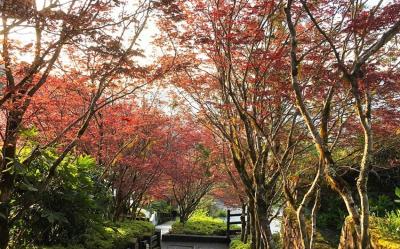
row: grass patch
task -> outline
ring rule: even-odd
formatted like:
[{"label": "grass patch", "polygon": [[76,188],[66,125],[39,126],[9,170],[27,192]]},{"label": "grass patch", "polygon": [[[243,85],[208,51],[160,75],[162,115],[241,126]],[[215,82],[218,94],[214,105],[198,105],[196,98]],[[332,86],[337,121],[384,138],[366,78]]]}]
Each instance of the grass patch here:
[{"label": "grass patch", "polygon": [[226,235],[226,225],[223,220],[203,215],[195,215],[188,220],[185,224],[179,223],[181,222],[176,222],[172,225],[171,234],[180,234],[203,235]]}]

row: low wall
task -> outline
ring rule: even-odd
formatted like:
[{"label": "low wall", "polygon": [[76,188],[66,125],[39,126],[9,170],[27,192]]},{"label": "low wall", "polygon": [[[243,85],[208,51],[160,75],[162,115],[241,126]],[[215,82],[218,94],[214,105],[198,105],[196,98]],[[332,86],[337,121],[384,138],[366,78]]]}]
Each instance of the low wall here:
[{"label": "low wall", "polygon": [[228,249],[229,247],[230,239],[225,236],[209,236],[191,235],[169,234],[163,234],[162,237],[162,249]]}]

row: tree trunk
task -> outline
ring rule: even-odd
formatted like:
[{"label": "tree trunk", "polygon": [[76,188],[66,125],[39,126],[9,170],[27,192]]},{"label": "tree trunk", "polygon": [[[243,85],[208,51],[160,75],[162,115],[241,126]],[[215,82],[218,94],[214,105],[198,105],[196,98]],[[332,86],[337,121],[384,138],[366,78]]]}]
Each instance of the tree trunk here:
[{"label": "tree trunk", "polygon": [[284,209],[281,226],[281,230],[282,238],[284,238],[282,242],[282,249],[302,249],[302,240],[297,220],[296,213],[295,211],[288,207]]},{"label": "tree trunk", "polygon": [[358,249],[358,245],[359,237],[356,231],[355,226],[354,220],[350,217],[347,217],[343,225],[341,232],[340,241],[338,249]]},{"label": "tree trunk", "polygon": [[360,173],[357,182],[357,188],[360,200],[360,207],[361,205],[360,216],[360,248],[365,249],[370,248],[369,237],[368,228],[369,230],[369,207],[367,187],[369,171],[370,171],[370,160],[369,158],[371,154],[372,144],[372,135],[369,127],[364,127],[365,131],[364,138],[365,139],[363,156],[360,167]]},{"label": "tree trunk", "polygon": [[301,209],[299,209],[296,213],[297,220],[298,224],[299,234],[300,232],[301,244],[302,245],[301,248],[304,249],[309,249],[310,247],[310,242],[307,230],[307,225],[305,216]]},{"label": "tree trunk", "polygon": [[[6,249],[8,245],[10,234],[9,235],[8,213],[9,215],[8,205],[4,203],[2,203],[0,209],[2,216],[0,216],[0,249]],[[4,215],[6,217],[1,217]]]},{"label": "tree trunk", "polygon": [[120,218],[123,212],[124,206],[124,204],[122,196],[121,197],[122,193],[121,192],[117,190],[115,198],[115,208],[113,217],[113,221],[118,221]]},{"label": "tree trunk", "polygon": [[2,172],[0,176],[0,222],[0,249],[4,249],[8,246],[10,235],[10,226],[9,222],[10,204],[11,197],[13,190],[14,180],[14,176],[11,170],[6,170],[14,166],[14,161],[16,158],[16,152],[17,136],[20,123],[21,123],[22,115],[19,111],[10,111],[7,116],[7,124],[4,139],[4,144],[2,150],[2,160],[1,165],[0,172]]},{"label": "tree trunk", "polygon": [[251,241],[251,249],[258,249],[257,246],[257,231],[258,229],[256,220],[255,216],[254,205],[254,201],[251,197],[249,201],[249,206],[248,210],[250,215],[250,223]]},{"label": "tree trunk", "polygon": [[179,213],[179,215],[180,223],[184,224],[186,223],[188,219],[188,215],[186,211],[183,210],[185,209],[181,209]]},{"label": "tree trunk", "polygon": [[315,194],[315,196],[314,203],[311,214],[311,223],[310,242],[310,249],[312,249],[316,246],[315,245],[317,230],[317,213],[320,207],[320,190],[319,188]]},{"label": "tree trunk", "polygon": [[262,248],[266,248],[271,249],[275,248],[274,242],[272,238],[272,234],[270,228],[270,222],[268,218],[268,205],[265,199],[266,193],[266,192],[263,187],[260,186],[257,190],[256,195],[255,209],[256,213],[256,218],[258,222],[260,235],[260,242],[263,246],[260,247]]},{"label": "tree trunk", "polygon": [[[6,172],[2,174],[2,176],[0,186],[0,242],[0,249],[3,249],[7,248],[9,242],[10,234],[10,226],[9,222],[10,208],[10,202],[14,177],[8,172]],[[12,163],[12,161],[6,159],[3,161]]]}]

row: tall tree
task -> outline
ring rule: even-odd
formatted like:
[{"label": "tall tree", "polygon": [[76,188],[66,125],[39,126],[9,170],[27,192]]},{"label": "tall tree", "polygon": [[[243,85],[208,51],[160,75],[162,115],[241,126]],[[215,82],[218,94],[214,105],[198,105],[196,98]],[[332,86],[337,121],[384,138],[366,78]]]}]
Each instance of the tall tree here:
[{"label": "tall tree", "polygon": [[166,39],[170,41],[171,56],[162,58],[162,63],[174,63],[176,71],[173,80],[188,98],[195,101],[199,112],[218,135],[229,143],[232,159],[248,195],[253,227],[253,248],[274,248],[270,226],[271,220],[275,217],[271,209],[280,199],[282,186],[278,180],[282,169],[289,167],[295,146],[293,129],[297,126],[296,114],[287,92],[282,88],[285,78],[285,65],[283,58],[285,34],[276,27],[282,23],[281,3],[266,3],[262,1],[247,2],[241,1],[177,1],[179,21],[163,20],[160,25],[166,32]]},{"label": "tall tree", "polygon": [[[58,74],[66,80],[70,76],[69,80],[73,81],[74,76],[85,77],[84,83],[91,87],[88,101],[83,103],[81,116],[65,128],[78,127],[74,135],[65,145],[58,159],[54,161],[47,177],[43,179],[41,188],[45,188],[54,175],[57,167],[65,157],[75,146],[86,130],[96,111],[107,103],[120,97],[107,90],[121,76],[136,78],[143,72],[136,64],[133,57],[140,54],[135,44],[146,22],[150,9],[150,2],[138,2],[133,8],[125,8],[128,2],[106,0],[102,1],[70,1],[66,3],[61,3],[57,1],[44,1],[42,6],[38,6],[36,1],[2,1],[2,28],[0,32],[2,39],[2,65],[4,70],[0,100],[0,106],[5,124],[2,128],[2,147],[0,183],[0,248],[6,248],[9,240],[10,199],[14,189],[15,173],[13,169],[18,161],[17,148],[19,144],[19,136],[26,113],[36,95],[49,81],[53,74]],[[28,168],[30,162],[39,155],[50,144],[40,144],[23,164]],[[32,36],[24,42],[15,42],[16,40],[23,41],[18,33],[21,28]],[[53,144],[63,137],[64,133],[60,133],[49,143]],[[131,86],[129,91],[133,90],[138,86]],[[131,37],[129,41],[125,40],[127,36]],[[104,100],[100,97],[107,95]]]},{"label": "tall tree", "polygon": [[[396,2],[385,5],[380,0],[376,5],[363,1],[335,1],[330,5],[324,2],[311,3],[301,0],[300,2],[288,1],[285,11],[290,34],[291,46],[290,56],[291,60],[291,84],[295,95],[296,105],[307,126],[319,153],[324,162],[324,172],[328,183],[338,192],[345,202],[349,214],[355,223],[357,235],[356,243],[358,248],[370,248],[370,243],[368,231],[369,225],[369,210],[367,189],[368,175],[371,167],[372,147],[373,143],[372,114],[375,108],[379,109],[381,104],[388,100],[379,94],[374,94],[393,82],[393,76],[387,74],[386,68],[398,68],[397,62],[385,60],[398,50],[391,41],[400,31],[400,20],[398,14],[400,5]],[[337,172],[336,164],[331,145],[336,139],[331,140],[326,128],[320,134],[313,121],[306,97],[302,92],[305,87],[315,87],[314,75],[304,76],[299,66],[309,63],[319,63],[327,69],[335,70],[334,85],[326,84],[329,89],[325,99],[326,107],[322,114],[326,116],[322,126],[328,127],[331,108],[332,97],[334,93],[351,92],[354,108],[354,114],[358,119],[364,141],[363,156],[359,163],[359,172],[356,185],[358,194],[360,200],[358,209],[348,184]],[[307,27],[317,35],[314,43],[315,49],[309,50],[309,44],[302,44],[302,38],[307,35],[303,31]],[[315,61],[313,55],[320,51],[329,51],[330,60],[321,62]],[[341,246],[346,247],[345,237]],[[375,97],[376,105],[372,102]],[[382,49],[386,45],[386,52]],[[380,75],[379,80],[375,76]]]}]

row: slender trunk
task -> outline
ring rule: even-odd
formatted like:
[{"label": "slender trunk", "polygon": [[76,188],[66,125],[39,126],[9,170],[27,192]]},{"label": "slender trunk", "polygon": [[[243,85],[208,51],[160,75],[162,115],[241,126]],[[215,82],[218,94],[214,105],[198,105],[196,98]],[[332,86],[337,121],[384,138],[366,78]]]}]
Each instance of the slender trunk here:
[{"label": "slender trunk", "polygon": [[299,231],[301,238],[302,249],[309,249],[311,246],[310,240],[311,234],[309,238],[308,233],[306,219],[304,214],[304,210],[308,204],[314,194],[318,188],[318,186],[320,179],[322,171],[323,160],[321,159],[319,160],[317,172],[311,185],[307,192],[304,195],[301,202],[298,207],[296,211],[296,215],[299,228]]},{"label": "slender trunk", "polygon": [[369,158],[371,153],[372,143],[372,136],[369,128],[366,128],[364,137],[365,137],[364,151],[363,156],[360,167],[360,172],[359,177],[357,181],[357,188],[360,199],[361,208],[360,223],[361,232],[360,233],[360,248],[365,249],[370,248],[370,244],[368,231],[369,225],[369,206],[367,188],[369,169],[370,167],[369,162]]},{"label": "slender trunk", "polygon": [[303,249],[307,249],[310,248],[310,243],[307,231],[307,227],[306,220],[304,216],[304,214],[301,209],[298,209],[296,213],[297,221],[298,224],[301,241],[302,247]]},{"label": "slender trunk", "polygon": [[[352,194],[347,184],[335,171],[335,165],[328,148],[324,142],[323,139],[318,132],[315,126],[303,99],[298,77],[299,70],[298,69],[300,62],[297,57],[297,39],[295,25],[292,20],[292,14],[291,9],[293,1],[289,0],[285,10],[288,26],[290,33],[290,39],[291,49],[290,53],[291,61],[291,83],[296,99],[296,106],[303,118],[312,136],[317,149],[320,155],[325,161],[325,170],[324,170],[327,182],[334,190],[338,192],[341,197],[344,201],[347,209],[355,222],[359,224],[359,214],[353,199]],[[355,228],[356,232],[360,234],[359,227],[356,224]]]},{"label": "slender trunk", "polygon": [[264,190],[263,192],[261,188],[261,191],[257,191],[256,196],[256,201],[255,205],[256,211],[256,218],[258,222],[259,229],[260,241],[261,248],[275,248],[274,243],[272,238],[272,234],[270,230],[270,223],[268,217],[268,207],[267,203],[264,198],[265,195]]},{"label": "slender trunk", "polygon": [[255,223],[256,235],[255,240],[256,238],[255,244],[256,249],[261,249],[261,239],[260,228],[258,219],[256,215],[255,216]]},{"label": "slender trunk", "polygon": [[122,213],[122,209],[121,205],[117,205],[115,208],[114,214],[113,217],[113,221],[115,222],[119,220]]},{"label": "slender trunk", "polygon": [[250,198],[249,203],[249,210],[248,208],[250,216],[251,238],[251,249],[258,249],[257,246],[257,231],[258,229],[256,220],[255,216],[254,207],[254,199],[252,198]]},{"label": "slender trunk", "polygon": [[268,221],[268,225],[265,229],[265,233],[267,238],[268,244],[266,244],[263,242],[264,247],[271,249],[275,249],[276,247],[274,239],[273,241],[272,233],[270,228],[270,224]]},{"label": "slender trunk", "polygon": [[180,220],[180,223],[184,224],[186,223],[188,219],[188,215],[186,211],[185,210],[181,208],[179,216]]},{"label": "slender trunk", "polygon": [[115,199],[115,208],[113,217],[113,221],[118,221],[120,218],[123,211],[124,206],[123,199],[122,199],[120,191],[117,191]]},{"label": "slender trunk", "polygon": [[313,206],[311,214],[311,224],[310,243],[310,249],[313,249],[315,245],[317,228],[316,224],[317,213],[320,206],[320,189],[318,189],[315,195],[314,205]]}]

